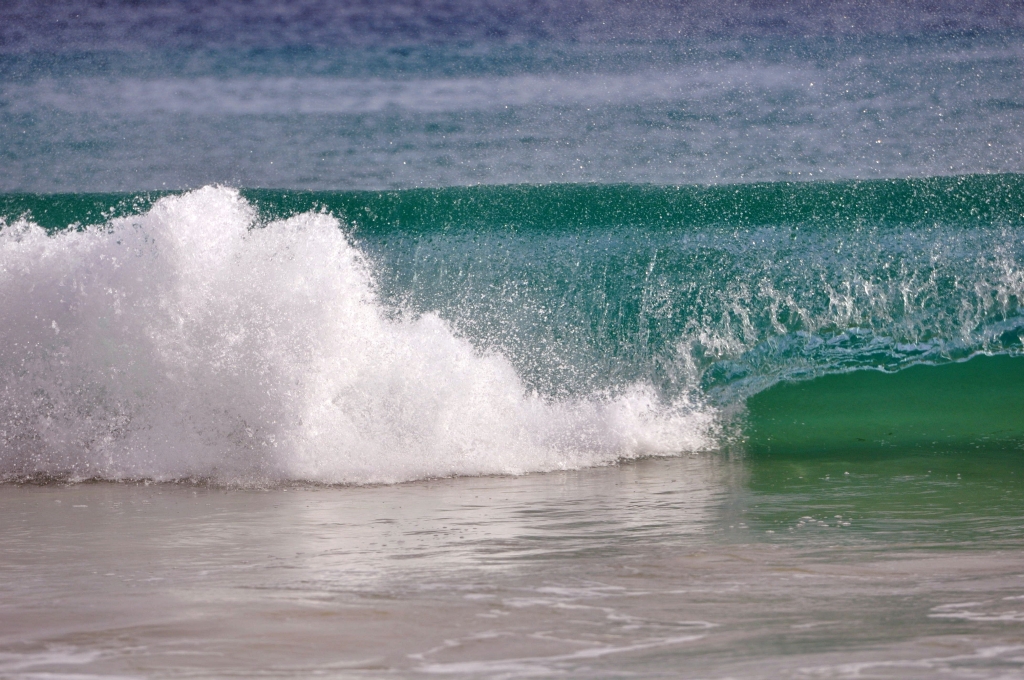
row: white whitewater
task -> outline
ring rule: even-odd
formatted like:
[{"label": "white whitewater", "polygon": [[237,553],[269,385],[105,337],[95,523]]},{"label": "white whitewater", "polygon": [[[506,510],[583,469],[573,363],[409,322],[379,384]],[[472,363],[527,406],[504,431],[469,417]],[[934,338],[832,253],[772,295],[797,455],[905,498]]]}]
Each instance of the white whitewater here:
[{"label": "white whitewater", "polygon": [[388,483],[437,476],[520,473],[606,464],[624,458],[705,449],[714,442],[715,414],[691,400],[665,406],[643,385],[619,395],[556,402],[528,393],[507,359],[477,350],[432,313],[413,318],[383,307],[375,296],[371,266],[331,215],[310,213],[258,226],[254,209],[231,188],[209,187],[161,200],[145,214],[51,235],[27,219],[0,227],[0,475],[8,479],[29,476],[117,479],[204,479],[226,484],[257,485],[293,480],[327,483]]}]

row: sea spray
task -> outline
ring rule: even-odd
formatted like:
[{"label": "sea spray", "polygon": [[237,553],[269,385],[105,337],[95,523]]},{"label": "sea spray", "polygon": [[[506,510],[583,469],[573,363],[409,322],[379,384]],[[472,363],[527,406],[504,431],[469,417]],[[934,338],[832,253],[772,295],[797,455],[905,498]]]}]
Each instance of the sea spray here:
[{"label": "sea spray", "polygon": [[685,394],[667,403],[642,382],[611,393],[553,399],[530,391],[501,353],[476,348],[433,312],[414,314],[383,308],[375,289],[373,268],[332,215],[312,211],[260,225],[253,207],[233,189],[209,187],[182,195],[163,197],[144,213],[109,220],[104,224],[50,234],[27,217],[9,221],[0,232],[0,475],[8,479],[32,476],[117,479],[202,479],[244,485],[299,480],[327,483],[374,483],[463,474],[506,474],[603,464],[624,458],[704,449],[714,443],[715,415]]},{"label": "sea spray", "polygon": [[729,406],[778,382],[868,368],[894,371],[921,363],[950,363],[979,354],[1021,354],[1024,323],[1019,304],[1024,292],[1024,175],[1002,175],[860,182],[782,183],[698,187],[596,186],[565,185],[455,188],[390,192],[246,192],[268,214],[320,204],[351,217],[364,248],[377,262],[382,297],[421,310],[436,310],[462,335],[505,354],[528,385],[544,393],[576,395],[638,383],[654,385],[668,400],[698,384],[717,404]]}]

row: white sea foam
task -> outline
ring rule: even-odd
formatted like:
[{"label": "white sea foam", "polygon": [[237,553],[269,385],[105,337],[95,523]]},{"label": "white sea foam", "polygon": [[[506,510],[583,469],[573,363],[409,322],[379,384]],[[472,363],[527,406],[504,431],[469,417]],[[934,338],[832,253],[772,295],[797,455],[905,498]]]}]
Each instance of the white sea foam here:
[{"label": "white sea foam", "polygon": [[371,267],[331,215],[309,213],[256,228],[253,208],[232,189],[211,187],[163,199],[144,215],[110,221],[107,225],[51,235],[26,219],[0,229],[0,475],[170,479],[205,478],[228,484],[262,484],[285,480],[348,483],[395,482],[433,476],[516,473],[604,464],[621,458],[703,449],[713,443],[714,413],[686,401],[666,407],[642,386],[615,398],[597,396],[559,403],[528,393],[507,359],[479,351],[433,314],[395,319],[376,300]]}]

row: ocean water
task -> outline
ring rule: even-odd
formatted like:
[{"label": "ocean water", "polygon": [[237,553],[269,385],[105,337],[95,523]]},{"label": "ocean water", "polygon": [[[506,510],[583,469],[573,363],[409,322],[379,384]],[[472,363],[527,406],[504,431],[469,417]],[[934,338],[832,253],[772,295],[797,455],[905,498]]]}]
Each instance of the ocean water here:
[{"label": "ocean water", "polygon": [[67,2],[0,6],[0,675],[5,678],[266,677],[1024,678],[1024,78],[1024,6],[1019,3],[716,4],[608,3],[149,4]]}]

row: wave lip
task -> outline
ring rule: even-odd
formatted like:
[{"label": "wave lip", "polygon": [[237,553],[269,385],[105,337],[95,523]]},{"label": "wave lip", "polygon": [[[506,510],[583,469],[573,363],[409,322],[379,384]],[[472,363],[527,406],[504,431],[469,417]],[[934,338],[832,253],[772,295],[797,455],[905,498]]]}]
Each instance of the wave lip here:
[{"label": "wave lip", "polygon": [[0,477],[54,476],[75,479],[206,479],[225,484],[262,484],[293,480],[327,483],[384,483],[461,474],[512,474],[609,463],[624,457],[704,449],[714,444],[715,416],[687,397],[665,406],[643,385],[615,397],[596,395],[556,401],[529,394],[510,363],[498,353],[481,353],[434,314],[394,318],[377,299],[371,267],[331,215],[312,212],[258,226],[254,208],[232,188],[208,187],[182,195],[162,197],[146,213],[114,219],[103,225],[52,234],[24,218],[2,226],[0,242]]}]

